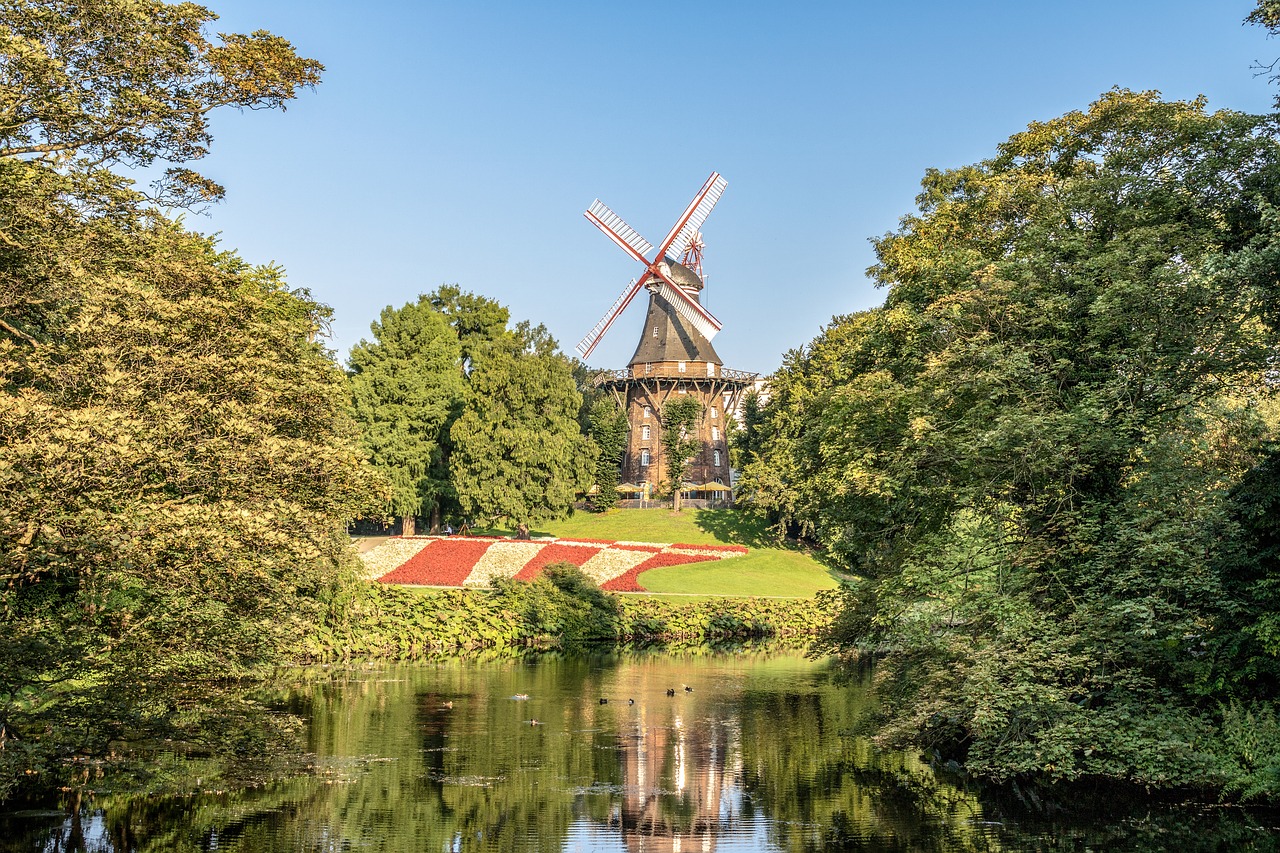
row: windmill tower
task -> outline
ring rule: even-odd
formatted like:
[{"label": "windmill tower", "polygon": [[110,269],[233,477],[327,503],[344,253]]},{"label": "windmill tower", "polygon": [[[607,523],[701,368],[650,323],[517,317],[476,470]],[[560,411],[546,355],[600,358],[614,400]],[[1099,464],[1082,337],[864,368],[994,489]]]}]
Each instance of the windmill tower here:
[{"label": "windmill tower", "polygon": [[726,369],[709,341],[723,326],[700,302],[704,285],[701,275],[701,228],[728,183],[717,173],[712,174],[656,249],[597,198],[584,215],[629,255],[645,266],[642,274],[630,283],[606,314],[576,347],[585,360],[641,289],[649,293],[648,309],[637,347],[626,369],[599,372],[596,385],[611,391],[626,412],[630,428],[622,469],[622,481],[638,484],[649,494],[660,484],[671,485],[661,440],[661,406],[675,395],[694,395],[702,404],[703,414],[697,430],[701,446],[685,474],[686,482],[716,492],[730,484],[726,423],[742,392],[753,384],[758,374]]}]

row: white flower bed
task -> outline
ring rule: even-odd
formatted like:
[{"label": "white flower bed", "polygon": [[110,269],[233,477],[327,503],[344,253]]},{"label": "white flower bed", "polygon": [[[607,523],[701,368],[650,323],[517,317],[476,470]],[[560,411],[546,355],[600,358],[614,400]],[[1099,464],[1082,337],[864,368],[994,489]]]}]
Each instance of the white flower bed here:
[{"label": "white flower bed", "polygon": [[426,548],[431,540],[424,538],[405,539],[393,538],[360,555],[364,566],[364,577],[368,579],[377,579],[399,567]]},{"label": "white flower bed", "polygon": [[581,568],[598,585],[602,585],[639,565],[654,555],[649,552],[605,548],[585,562]]},{"label": "white flower bed", "polygon": [[494,577],[512,577],[540,552],[547,543],[530,541],[498,541],[491,545],[476,563],[463,585],[471,587],[477,586],[488,587]]}]

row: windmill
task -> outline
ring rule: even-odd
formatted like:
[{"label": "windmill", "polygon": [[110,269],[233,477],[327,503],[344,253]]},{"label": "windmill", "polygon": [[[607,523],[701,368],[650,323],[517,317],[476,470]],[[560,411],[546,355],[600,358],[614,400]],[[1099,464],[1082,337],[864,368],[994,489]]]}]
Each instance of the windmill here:
[{"label": "windmill", "polygon": [[[588,357],[613,323],[643,288],[660,297],[709,342],[723,325],[697,301],[696,292],[700,288],[674,272],[672,266],[692,252],[700,269],[701,255],[701,228],[725,189],[727,181],[714,171],[668,233],[657,249],[597,198],[584,215],[630,256],[645,265],[644,272],[629,284],[606,314],[576,346],[584,359]],[[677,276],[685,279],[677,283]]]},{"label": "windmill", "polygon": [[703,418],[697,428],[702,445],[682,477],[694,485],[693,492],[722,499],[730,479],[725,428],[742,392],[753,385],[758,374],[724,368],[710,341],[723,326],[700,302],[702,241],[700,230],[725,189],[726,181],[714,171],[656,248],[598,199],[588,209],[584,216],[644,268],[576,347],[585,360],[641,290],[649,290],[649,306],[639,343],[626,369],[597,372],[595,386],[610,391],[627,416],[630,429],[621,474],[623,481],[638,483],[647,496],[650,485],[672,480],[660,440],[662,406],[674,395],[692,395],[702,403]]}]

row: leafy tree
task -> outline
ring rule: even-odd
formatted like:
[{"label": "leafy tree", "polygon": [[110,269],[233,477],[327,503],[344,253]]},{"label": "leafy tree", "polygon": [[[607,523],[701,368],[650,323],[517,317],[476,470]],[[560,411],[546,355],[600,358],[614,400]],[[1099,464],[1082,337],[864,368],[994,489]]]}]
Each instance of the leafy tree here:
[{"label": "leafy tree", "polygon": [[[323,65],[297,55],[288,41],[265,31],[219,36],[216,44],[203,31],[218,16],[195,3],[168,4],[154,0],[2,0],[0,8],[0,158],[34,158],[63,168],[90,169],[118,163],[147,166],[157,162],[185,163],[205,156],[211,141],[206,115],[217,107],[280,108],[302,88],[318,84]],[[222,187],[184,167],[169,168],[161,187],[167,203],[210,201],[223,195]]]},{"label": "leafy tree", "polygon": [[[274,107],[318,79],[319,63],[298,58],[286,42],[261,32],[210,45],[201,32],[212,13],[194,5],[145,2],[5,3],[0,18],[0,430],[0,795],[1,800],[22,784],[51,783],[75,759],[119,754],[135,737],[196,737],[209,712],[248,705],[223,702],[217,684],[282,659],[299,635],[329,614],[337,591],[356,578],[345,523],[367,507],[377,482],[364,466],[348,411],[344,379],[316,339],[329,314],[304,291],[289,288],[276,267],[253,267],[157,214],[129,182],[106,167],[196,160],[210,140],[203,116],[218,106]],[[169,201],[215,197],[222,190],[187,170],[171,173]],[[230,731],[217,739],[235,749],[253,725]]]},{"label": "leafy tree", "polygon": [[1164,103],[1154,94],[1112,91],[1086,110],[1028,127],[981,164],[926,174],[917,213],[875,244],[879,262],[871,271],[888,291],[884,307],[835,320],[808,348],[791,352],[773,378],[762,455],[745,473],[760,501],[780,518],[816,536],[866,580],[848,592],[850,608],[832,641],[885,651],[884,692],[890,717],[881,739],[923,743],[987,776],[1116,777],[1160,785],[1223,781],[1231,748],[1209,723],[1240,685],[1223,670],[1245,659],[1261,667],[1274,646],[1226,647],[1232,636],[1267,636],[1267,584],[1256,573],[1223,567],[1250,523],[1257,553],[1270,553],[1257,487],[1235,487],[1263,459],[1277,423],[1271,415],[1280,261],[1280,155],[1274,119],[1205,110],[1203,102]]},{"label": "leafy tree", "polygon": [[742,401],[742,420],[740,426],[735,418],[726,419],[726,432],[729,437],[731,457],[734,467],[741,468],[753,461],[759,456],[763,440],[764,418],[764,404],[758,391],[754,387],[746,392]]},{"label": "leafy tree", "polygon": [[697,426],[702,415],[702,407],[696,399],[687,397],[672,397],[663,405],[661,413],[662,432],[660,440],[666,457],[667,469],[673,494],[673,509],[681,512],[681,492],[691,457],[701,449],[701,443],[697,436]]},{"label": "leafy tree", "polygon": [[594,512],[602,512],[616,506],[621,461],[625,451],[629,426],[626,415],[611,398],[599,397],[591,408],[587,433],[597,448],[594,471],[597,494],[589,496],[588,505]]},{"label": "leafy tree", "polygon": [[435,291],[422,297],[446,318],[456,333],[460,346],[463,367],[470,365],[475,350],[497,339],[506,332],[509,319],[509,310],[492,299],[461,290],[457,285],[443,285]]},{"label": "leafy tree", "polygon": [[[1280,33],[1280,0],[1258,0],[1255,9],[1245,18],[1246,22],[1255,24],[1264,27],[1272,37]],[[1269,63],[1257,62],[1254,67],[1259,75],[1266,75],[1272,83],[1280,82],[1280,73],[1277,73],[1277,66],[1280,60],[1274,60]],[[1280,95],[1275,102],[1280,108]]]},{"label": "leafy tree", "polygon": [[463,412],[451,429],[453,452],[448,466],[464,513],[494,520],[508,519],[516,524],[520,536],[527,538],[529,521],[565,516],[571,511],[575,495],[590,486],[592,463],[597,450],[582,433],[577,419],[581,398],[575,387],[568,360],[557,354],[534,353],[525,344],[537,346],[537,341],[511,333],[475,352]]},{"label": "leafy tree", "polygon": [[460,340],[445,316],[425,296],[398,309],[384,308],[379,322],[372,324],[374,342],[362,341],[352,349],[349,360],[350,377],[355,416],[361,427],[371,463],[388,478],[392,488],[388,509],[401,518],[403,535],[413,535],[415,516],[432,516],[431,529],[438,529],[441,507],[450,492],[446,455],[448,430],[460,407],[464,391]]}]

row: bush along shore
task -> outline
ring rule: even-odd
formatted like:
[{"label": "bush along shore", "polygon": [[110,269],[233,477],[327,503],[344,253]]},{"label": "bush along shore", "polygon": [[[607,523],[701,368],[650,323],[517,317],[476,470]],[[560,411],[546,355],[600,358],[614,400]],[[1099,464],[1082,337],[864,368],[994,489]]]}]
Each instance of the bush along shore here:
[{"label": "bush along shore", "polygon": [[814,636],[827,625],[839,606],[835,596],[822,593],[811,599],[728,598],[686,600],[602,593],[578,568],[566,564],[550,566],[535,581],[496,580],[491,588],[427,591],[377,584],[361,584],[350,588],[332,602],[330,616],[318,630],[301,639],[295,655],[303,663],[321,663],[346,659],[402,659],[507,647],[552,647],[595,642],[686,642]]}]

